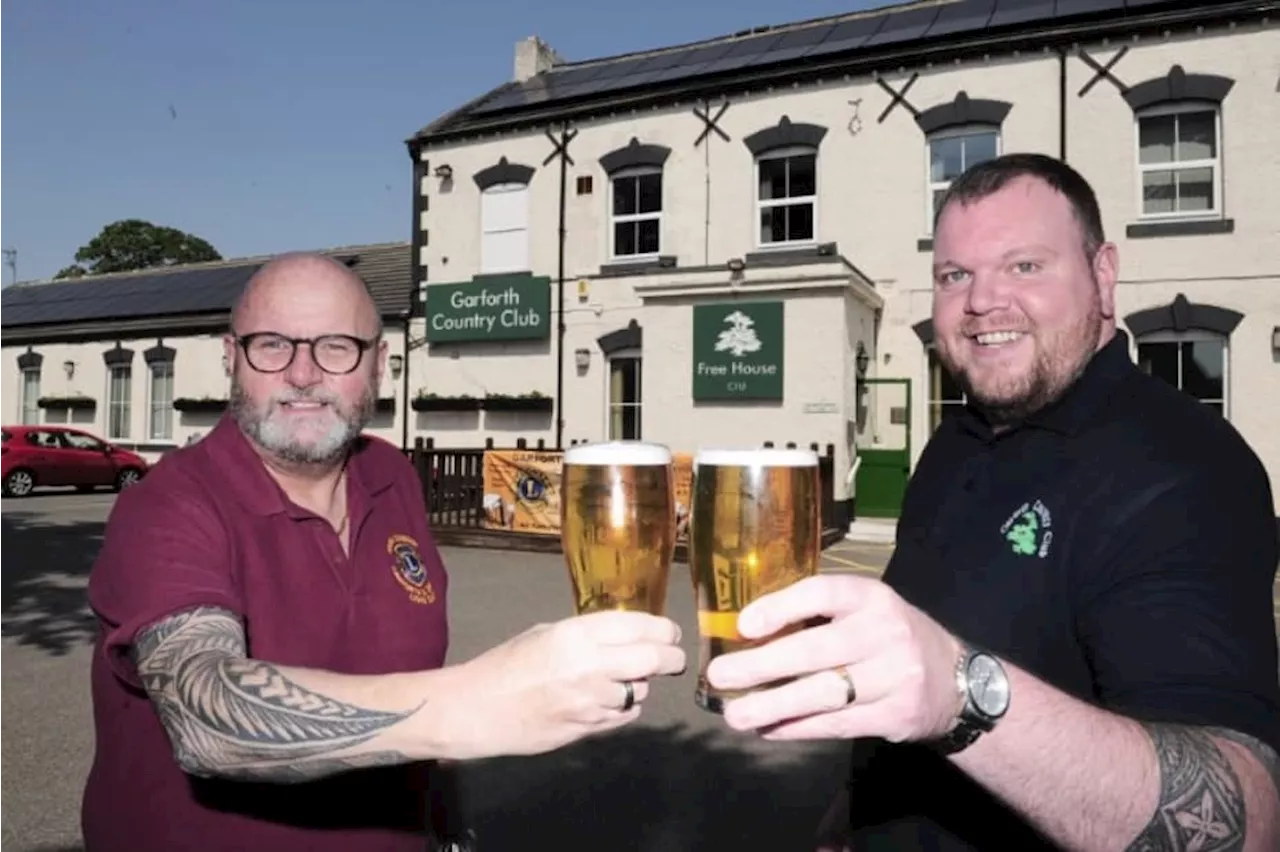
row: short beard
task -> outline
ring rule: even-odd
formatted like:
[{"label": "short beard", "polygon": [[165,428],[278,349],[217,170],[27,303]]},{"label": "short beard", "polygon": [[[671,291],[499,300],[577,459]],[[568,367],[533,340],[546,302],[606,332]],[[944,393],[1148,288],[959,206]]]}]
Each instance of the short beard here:
[{"label": "short beard", "polygon": [[968,372],[961,370],[944,347],[938,347],[938,355],[943,367],[952,375],[968,402],[981,413],[992,426],[1005,426],[1024,420],[1059,400],[1084,371],[1096,351],[1102,332],[1101,302],[1096,290],[1086,316],[1079,324],[1062,332],[1054,339],[1047,341],[1050,349],[1039,353],[1029,375],[1014,386],[1008,383],[996,386],[994,392],[985,394],[977,388]]},{"label": "short beard", "polygon": [[[372,382],[367,386],[360,399],[349,409],[344,408],[336,395],[315,389],[309,391],[287,390],[272,395],[258,409],[233,375],[229,401],[229,410],[243,432],[269,455],[282,462],[295,465],[317,466],[334,464],[344,458],[365,428],[372,420],[376,405],[375,391]],[[273,416],[280,404],[300,400],[308,400],[326,403],[333,422],[316,441],[304,443]]]}]

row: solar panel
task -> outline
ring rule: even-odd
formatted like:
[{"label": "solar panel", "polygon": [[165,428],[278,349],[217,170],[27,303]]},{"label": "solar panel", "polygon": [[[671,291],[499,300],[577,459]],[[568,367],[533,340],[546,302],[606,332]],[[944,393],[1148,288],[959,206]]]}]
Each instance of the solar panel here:
[{"label": "solar panel", "polygon": [[1055,0],[997,0],[997,6],[988,23],[988,27],[993,28],[1025,23],[1038,20],[1048,20],[1054,17]]},{"label": "solar panel", "polygon": [[996,5],[996,0],[967,0],[962,2],[941,6],[937,17],[928,31],[927,38],[935,38],[960,33],[977,31],[986,27]]},{"label": "solar panel", "polygon": [[1058,0],[1056,10],[1058,18],[1081,14],[1086,14],[1106,11],[1121,10],[1125,7],[1124,0]]},{"label": "solar panel", "polygon": [[823,41],[804,54],[806,58],[831,55],[856,49],[878,32],[885,22],[887,15],[857,18],[838,24]]},{"label": "solar panel", "polygon": [[922,38],[929,29],[938,16],[938,7],[924,7],[886,15],[883,26],[860,46],[869,47],[914,40]]},{"label": "solar panel", "polygon": [[784,36],[780,33],[770,33],[736,42],[732,49],[719,58],[703,64],[691,70],[691,74],[704,75],[718,73],[745,67],[757,58],[768,54]]},{"label": "solar panel", "polygon": [[0,313],[5,327],[31,324],[124,318],[223,310],[228,309],[248,278],[260,267],[257,263],[208,269],[186,270],[113,278],[100,281],[80,281],[4,289]]},{"label": "solar panel", "polygon": [[745,64],[744,67],[753,67],[796,59],[809,53],[839,27],[834,24],[820,24],[785,32],[769,52]]}]

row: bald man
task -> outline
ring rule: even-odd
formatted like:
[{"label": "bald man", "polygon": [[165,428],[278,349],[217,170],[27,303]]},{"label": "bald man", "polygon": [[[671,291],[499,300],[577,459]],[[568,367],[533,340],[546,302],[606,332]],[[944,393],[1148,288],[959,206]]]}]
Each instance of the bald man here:
[{"label": "bald man", "polygon": [[420,852],[429,847],[431,762],[544,752],[636,720],[651,677],[682,672],[686,662],[673,621],[638,613],[602,613],[536,626],[468,662],[447,667],[446,574],[430,531],[418,476],[397,448],[360,433],[370,420],[387,353],[376,308],[362,281],[346,267],[323,256],[289,254],[262,267],[235,305],[223,348],[231,378],[230,411],[203,441],[167,455],[142,484],[119,495],[90,582],[88,597],[102,626],[91,666],[97,752],[83,798],[82,823],[87,852],[184,850]]}]

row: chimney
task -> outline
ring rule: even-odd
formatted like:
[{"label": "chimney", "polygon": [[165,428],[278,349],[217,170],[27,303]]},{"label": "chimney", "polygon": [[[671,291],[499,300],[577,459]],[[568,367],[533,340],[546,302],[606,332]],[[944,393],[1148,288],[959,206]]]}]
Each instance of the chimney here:
[{"label": "chimney", "polygon": [[549,45],[537,36],[530,36],[516,43],[514,61],[514,78],[516,82],[523,82],[541,73],[548,71],[554,66],[564,61]]}]

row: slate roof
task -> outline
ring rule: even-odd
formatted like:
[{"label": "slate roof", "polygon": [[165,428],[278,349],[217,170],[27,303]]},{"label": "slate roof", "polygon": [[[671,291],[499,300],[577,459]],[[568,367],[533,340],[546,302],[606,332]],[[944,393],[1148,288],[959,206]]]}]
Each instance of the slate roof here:
[{"label": "slate roof", "polygon": [[483,133],[537,127],[568,118],[702,97],[807,79],[890,70],[927,60],[943,61],[960,56],[1068,44],[1077,39],[1160,28],[1276,11],[1273,0],[1030,0],[920,0],[860,12],[759,28],[693,43],[578,62],[563,63],[524,82],[508,82],[441,116],[407,141],[410,147]]},{"label": "slate roof", "polygon": [[[0,325],[6,335],[19,330],[36,332],[40,328],[91,323],[97,325],[212,314],[220,322],[249,278],[271,257],[264,256],[102,275],[4,288],[0,293]],[[366,282],[384,317],[402,315],[409,309],[411,292],[411,249],[408,241],[328,249],[320,252],[346,261]]]}]

